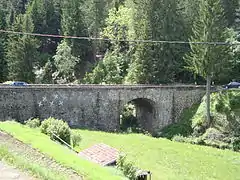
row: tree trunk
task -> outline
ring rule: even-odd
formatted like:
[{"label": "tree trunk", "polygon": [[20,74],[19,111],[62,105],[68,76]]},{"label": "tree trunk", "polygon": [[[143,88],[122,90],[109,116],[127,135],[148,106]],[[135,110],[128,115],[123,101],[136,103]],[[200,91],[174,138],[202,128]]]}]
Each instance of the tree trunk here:
[{"label": "tree trunk", "polygon": [[207,97],[206,102],[206,108],[207,122],[209,126],[211,122],[211,118],[210,105],[210,97],[211,91],[210,93],[211,89],[211,76],[209,75],[207,75],[207,79],[206,94]]}]

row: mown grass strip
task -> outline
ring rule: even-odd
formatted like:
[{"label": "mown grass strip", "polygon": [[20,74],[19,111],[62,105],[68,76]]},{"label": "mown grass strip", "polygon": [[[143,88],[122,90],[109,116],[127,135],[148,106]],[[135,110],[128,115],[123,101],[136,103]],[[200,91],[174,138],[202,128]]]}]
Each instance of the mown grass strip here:
[{"label": "mown grass strip", "polygon": [[42,167],[29,161],[10,152],[7,148],[8,147],[0,146],[0,160],[19,169],[29,173],[31,175],[41,180],[67,180],[67,177],[66,177],[62,175],[61,176],[57,173],[52,171],[52,170],[47,167]]}]

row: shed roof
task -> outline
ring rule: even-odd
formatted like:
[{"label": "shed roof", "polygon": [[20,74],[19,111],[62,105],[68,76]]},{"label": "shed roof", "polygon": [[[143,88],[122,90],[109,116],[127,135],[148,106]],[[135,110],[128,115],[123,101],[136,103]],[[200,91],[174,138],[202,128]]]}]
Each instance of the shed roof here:
[{"label": "shed roof", "polygon": [[83,158],[101,165],[103,166],[107,166],[112,164],[116,162],[120,152],[118,150],[107,145],[102,143],[101,143],[93,146],[80,152],[79,155],[80,156]]}]

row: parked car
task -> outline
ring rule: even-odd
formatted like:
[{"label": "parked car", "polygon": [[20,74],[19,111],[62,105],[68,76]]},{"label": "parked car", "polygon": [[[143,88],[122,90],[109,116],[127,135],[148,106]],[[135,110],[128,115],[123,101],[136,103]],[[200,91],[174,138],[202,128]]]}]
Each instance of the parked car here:
[{"label": "parked car", "polygon": [[240,82],[233,81],[235,82],[230,82],[229,84],[225,85],[223,85],[223,88],[227,89],[234,88],[240,88]]},{"label": "parked car", "polygon": [[29,83],[18,81],[6,81],[8,82],[4,82],[3,85],[7,85],[16,86],[27,86],[28,84]]}]

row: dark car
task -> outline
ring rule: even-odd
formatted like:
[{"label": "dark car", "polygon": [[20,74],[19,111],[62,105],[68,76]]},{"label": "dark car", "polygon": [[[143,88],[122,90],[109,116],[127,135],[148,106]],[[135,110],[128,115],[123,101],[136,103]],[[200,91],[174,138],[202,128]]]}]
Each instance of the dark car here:
[{"label": "dark car", "polygon": [[231,82],[228,84],[223,86],[223,88],[227,89],[234,88],[240,88],[240,82]]}]

